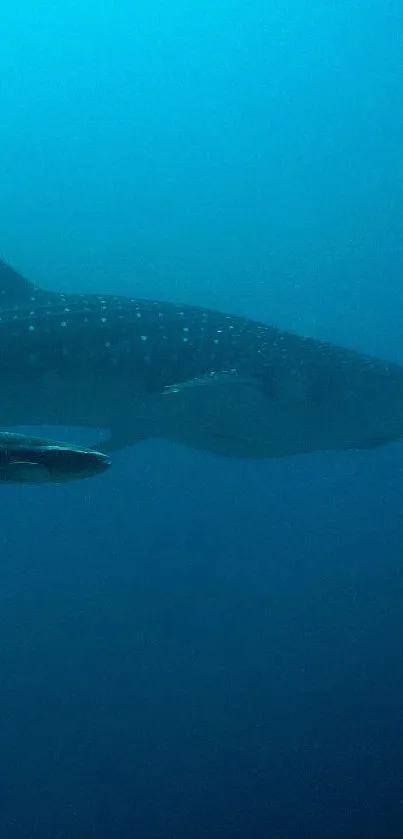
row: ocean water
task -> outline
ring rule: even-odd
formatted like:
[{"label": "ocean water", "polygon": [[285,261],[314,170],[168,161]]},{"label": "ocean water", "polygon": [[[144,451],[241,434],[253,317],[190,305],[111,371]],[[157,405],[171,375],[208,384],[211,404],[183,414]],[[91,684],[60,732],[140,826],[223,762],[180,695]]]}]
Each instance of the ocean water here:
[{"label": "ocean water", "polygon": [[[403,836],[403,596],[402,443],[370,452],[323,454],[271,462],[228,461],[160,442],[148,442],[114,456],[113,468],[100,479],[58,487],[1,487],[0,578],[0,838],[9,839],[397,839]],[[37,283],[54,290],[115,292],[212,306],[403,363],[402,323],[403,135],[403,7],[397,0],[347,3],[206,0],[68,1],[62,4],[16,0],[2,9],[0,37],[0,255]]]}]

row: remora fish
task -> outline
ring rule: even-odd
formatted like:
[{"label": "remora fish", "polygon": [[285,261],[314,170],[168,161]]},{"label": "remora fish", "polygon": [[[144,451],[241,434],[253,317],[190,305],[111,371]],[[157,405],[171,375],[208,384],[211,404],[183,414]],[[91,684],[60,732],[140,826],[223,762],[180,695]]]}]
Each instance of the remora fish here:
[{"label": "remora fish", "polygon": [[0,432],[0,482],[15,483],[32,483],[63,482],[87,478],[103,472],[109,467],[109,461],[106,455],[83,447],[51,441],[47,439],[33,437],[23,434],[8,432]]},{"label": "remora fish", "polygon": [[108,429],[109,437],[102,449],[112,451],[150,437],[163,438],[223,455],[241,457],[275,457],[315,451],[373,447],[403,436],[403,367],[311,339],[283,332],[259,322],[219,312],[144,299],[92,294],[65,294],[43,291],[4,263],[0,263],[0,425],[10,428],[17,425],[68,425]]}]

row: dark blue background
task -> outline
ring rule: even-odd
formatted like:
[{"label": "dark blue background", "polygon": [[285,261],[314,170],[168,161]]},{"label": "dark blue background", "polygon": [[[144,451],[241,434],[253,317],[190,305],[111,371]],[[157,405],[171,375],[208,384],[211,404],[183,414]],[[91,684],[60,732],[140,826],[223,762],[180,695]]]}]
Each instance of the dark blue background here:
[{"label": "dark blue background", "polygon": [[[224,461],[156,441],[116,455],[112,470],[100,479],[58,487],[0,489],[0,834],[8,839],[189,839],[301,839],[391,839],[403,836],[402,670],[402,445],[381,450],[256,463]],[[0,39],[0,185],[1,255],[37,282],[54,289],[116,291],[210,305],[256,317],[286,328],[401,361],[403,183],[402,8],[401,2],[207,2],[38,2],[18,0],[2,12]]]}]

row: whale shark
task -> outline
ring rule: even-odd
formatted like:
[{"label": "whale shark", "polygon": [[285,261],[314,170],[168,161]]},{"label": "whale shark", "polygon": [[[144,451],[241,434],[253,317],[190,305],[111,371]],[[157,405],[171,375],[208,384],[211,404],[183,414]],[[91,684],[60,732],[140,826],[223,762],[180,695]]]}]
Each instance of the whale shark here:
[{"label": "whale shark", "polygon": [[112,294],[77,294],[48,291],[30,281],[6,263],[0,261],[0,426],[9,429],[20,426],[68,426],[103,430],[107,436],[101,447],[106,454],[151,438],[159,438],[223,456],[242,458],[275,458],[319,451],[373,448],[403,437],[403,366],[310,338],[293,334],[247,318],[200,307]]}]

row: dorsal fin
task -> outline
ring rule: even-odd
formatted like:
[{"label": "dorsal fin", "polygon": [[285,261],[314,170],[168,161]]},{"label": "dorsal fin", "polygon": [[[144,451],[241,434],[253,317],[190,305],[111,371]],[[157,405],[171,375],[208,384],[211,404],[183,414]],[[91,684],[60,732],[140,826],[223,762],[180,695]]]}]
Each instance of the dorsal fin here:
[{"label": "dorsal fin", "polygon": [[31,297],[35,295],[40,290],[32,283],[0,259],[0,307],[16,305],[20,302],[25,302]]}]

